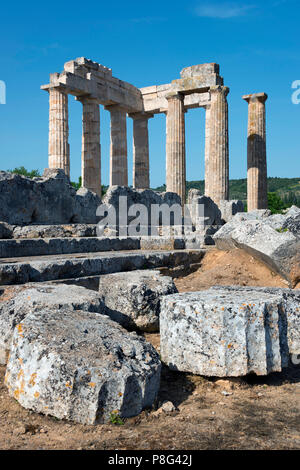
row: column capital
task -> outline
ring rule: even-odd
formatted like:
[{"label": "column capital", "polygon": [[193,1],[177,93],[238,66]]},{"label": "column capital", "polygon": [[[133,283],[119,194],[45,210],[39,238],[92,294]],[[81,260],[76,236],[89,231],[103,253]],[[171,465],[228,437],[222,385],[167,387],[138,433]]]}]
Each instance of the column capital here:
[{"label": "column capital", "polygon": [[85,96],[76,96],[75,99],[77,101],[82,102],[80,103],[100,104],[98,100],[87,95]]},{"label": "column capital", "polygon": [[264,102],[268,99],[268,95],[265,93],[254,93],[256,94],[251,94],[242,96],[242,99],[248,102],[248,104],[251,103],[257,102],[266,103]]},{"label": "column capital", "polygon": [[56,85],[49,83],[51,84],[43,85],[40,88],[40,89],[49,93],[51,92],[49,91],[58,91],[58,92],[66,94],[66,95],[69,94],[69,88],[65,85],[64,84]]},{"label": "column capital", "polygon": [[168,93],[165,97],[168,101],[171,100],[178,99],[176,100],[184,101],[184,94],[177,92],[172,92]]},{"label": "column capital", "polygon": [[111,104],[113,105],[108,105],[104,107],[104,109],[110,112],[114,112],[115,111],[127,113],[128,111],[128,109],[121,105],[117,104]]},{"label": "column capital", "polygon": [[211,86],[209,90],[211,94],[215,94],[219,93],[224,95],[224,97],[228,97],[226,96],[228,95],[230,90],[229,87],[218,85],[214,86]]},{"label": "column capital", "polygon": [[137,112],[135,113],[129,113],[128,116],[134,120],[144,120],[149,119],[154,117],[154,114],[143,112]]}]

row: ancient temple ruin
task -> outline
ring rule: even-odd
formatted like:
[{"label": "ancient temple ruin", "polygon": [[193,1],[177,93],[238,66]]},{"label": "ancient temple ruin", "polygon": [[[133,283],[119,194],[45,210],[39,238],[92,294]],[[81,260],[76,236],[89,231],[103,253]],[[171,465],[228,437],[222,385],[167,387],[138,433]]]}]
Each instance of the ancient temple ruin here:
[{"label": "ancient temple ruin", "polygon": [[[49,92],[49,168],[60,168],[70,175],[70,155],[68,139],[68,94],[72,95],[82,103],[82,186],[101,196],[101,157],[100,134],[100,114],[99,105],[103,105],[110,113],[111,120],[110,133],[111,140],[110,151],[110,185],[128,186],[127,137],[126,121],[128,116],[133,119],[133,187],[137,189],[149,189],[149,153],[148,120],[156,114],[162,113],[166,114],[166,189],[179,195],[183,204],[186,193],[185,117],[185,113],[191,108],[204,108],[206,113],[205,136],[205,195],[210,197],[216,204],[229,199],[228,97],[229,90],[219,72],[219,65],[215,63],[200,64],[185,68],[180,72],[180,77],[167,84],[150,86],[140,89],[113,76],[111,69],[85,58],[79,58],[64,64],[64,70],[60,73],[50,74],[50,83],[40,88]],[[268,95],[261,93],[242,97],[249,103],[248,146],[248,205],[250,209],[267,208],[267,185],[265,123],[265,101]]]},{"label": "ancient temple ruin", "polygon": [[40,87],[50,93],[49,131],[49,168],[63,168],[66,174],[70,175],[70,159],[68,139],[68,94],[74,95],[82,104],[82,185],[100,195],[101,191],[101,171],[100,120],[99,105],[103,105],[111,114],[110,185],[128,186],[126,114],[133,119],[133,187],[139,189],[149,188],[149,157],[148,120],[156,114],[166,113],[166,182],[167,190],[179,194],[183,202],[185,198],[186,169],[185,158],[185,114],[189,109],[203,107],[206,111],[205,166],[205,194],[217,202],[228,199],[229,176],[228,135],[228,115],[227,96],[229,89],[223,86],[223,79],[219,74],[219,65],[213,63],[196,65],[182,70],[179,78],[168,84],[152,86],[140,89],[113,76],[111,70],[99,64],[83,58],[65,63],[63,72],[50,74],[50,84]]}]

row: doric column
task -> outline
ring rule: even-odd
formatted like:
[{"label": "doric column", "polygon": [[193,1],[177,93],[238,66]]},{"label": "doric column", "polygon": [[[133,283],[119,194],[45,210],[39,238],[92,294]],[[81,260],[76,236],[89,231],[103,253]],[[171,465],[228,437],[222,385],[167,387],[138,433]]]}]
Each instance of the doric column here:
[{"label": "doric column", "polygon": [[83,107],[82,110],[82,186],[96,193],[101,197],[101,158],[100,135],[100,108],[98,103],[88,98],[77,98],[81,102]]},{"label": "doric column", "polygon": [[266,93],[259,93],[257,94],[247,95],[243,96],[243,99],[248,102],[248,133],[247,156],[247,165],[248,169],[247,174],[247,184],[248,212],[257,209],[264,209],[268,207],[267,192],[267,172],[266,149],[266,125],[265,102],[268,97]]},{"label": "doric column", "polygon": [[111,142],[110,145],[110,185],[128,186],[128,174],[127,151],[127,136],[126,115],[126,111],[121,107],[117,105],[113,105],[105,108],[110,111],[111,118],[110,133]]},{"label": "doric column", "polygon": [[186,171],[185,148],[185,126],[184,103],[184,96],[179,94],[171,94],[167,96],[168,104],[168,109],[166,115],[166,186],[168,191],[177,193],[181,198],[182,205],[185,205],[186,181]]},{"label": "doric column", "polygon": [[209,185],[210,181],[209,160],[209,153],[210,133],[210,105],[205,106],[205,195],[209,195],[210,193],[210,189]]},{"label": "doric column", "polygon": [[49,168],[59,168],[64,170],[67,176],[70,176],[70,156],[68,138],[69,133],[68,120],[68,94],[63,90],[59,88],[49,88],[49,138],[48,155],[49,153],[48,162]]},{"label": "doric column", "polygon": [[217,205],[222,200],[229,200],[229,153],[228,130],[228,109],[227,96],[229,92],[229,88],[221,86],[212,86],[210,90],[211,99],[209,117],[209,124],[205,127],[209,127],[209,137],[207,151],[208,166],[206,174],[207,182],[207,186],[206,195],[212,198]]},{"label": "doric column", "polygon": [[133,120],[133,187],[139,189],[145,189],[149,188],[150,184],[149,163],[149,147],[148,124],[148,120],[154,116],[152,115],[141,113],[135,113],[130,115]]}]

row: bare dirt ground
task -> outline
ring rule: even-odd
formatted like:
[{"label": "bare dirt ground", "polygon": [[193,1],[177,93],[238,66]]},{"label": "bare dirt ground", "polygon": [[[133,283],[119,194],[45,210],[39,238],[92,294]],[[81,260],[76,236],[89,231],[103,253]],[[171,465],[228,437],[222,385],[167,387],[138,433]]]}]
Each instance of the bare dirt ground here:
[{"label": "bare dirt ground", "polygon": [[[110,424],[91,426],[87,426],[61,421],[25,410],[13,399],[9,397],[3,382],[4,378],[5,368],[0,366],[0,449],[110,449],[119,450],[162,449],[167,450],[182,449],[186,450],[199,449],[300,449],[300,366],[292,366],[280,374],[272,374],[267,377],[250,376],[239,379],[218,380],[169,371],[163,366],[161,386],[157,406],[152,410],[145,411],[139,416],[126,420],[123,425]],[[219,284],[268,286],[287,287],[286,281],[244,253],[238,251],[231,253],[209,250],[198,270],[175,279],[179,291],[195,291]],[[167,400],[172,401],[178,410],[168,413],[155,409]],[[147,334],[146,338],[159,350],[159,334]]]}]

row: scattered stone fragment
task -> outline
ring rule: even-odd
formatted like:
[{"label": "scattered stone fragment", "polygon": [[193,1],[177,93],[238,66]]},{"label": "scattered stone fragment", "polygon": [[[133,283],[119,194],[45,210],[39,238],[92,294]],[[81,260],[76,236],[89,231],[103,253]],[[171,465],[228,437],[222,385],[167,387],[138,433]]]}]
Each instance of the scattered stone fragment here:
[{"label": "scattered stone fragment", "polygon": [[[286,320],[286,333],[288,342],[289,354],[300,354],[300,290],[282,288],[266,287],[256,287],[222,286],[222,290],[235,293],[239,291],[247,295],[251,295],[252,292],[256,292],[262,296],[270,294],[280,296],[284,307],[284,313]],[[219,286],[213,286],[211,290],[219,290]]]},{"label": "scattered stone fragment", "polygon": [[213,237],[216,247],[222,250],[238,248],[243,249],[252,255],[257,259],[265,263],[288,280],[291,287],[294,287],[300,279],[300,237],[298,217],[298,212],[292,208],[292,211],[278,217],[269,215],[264,211],[254,211],[246,216],[238,214],[228,223],[223,226]]},{"label": "scattered stone fragment", "polygon": [[17,288],[15,296],[9,300],[0,303],[0,364],[5,364],[9,353],[14,329],[27,315],[33,311],[42,311],[46,308],[55,308],[58,312],[67,308],[70,310],[83,310],[96,312],[100,313],[104,313],[104,305],[98,293],[94,291],[86,289],[84,287],[62,284],[53,285],[41,284],[39,285],[30,285]]},{"label": "scattered stone fragment", "polygon": [[171,401],[165,401],[162,405],[162,410],[166,413],[170,413],[174,411],[176,411],[176,407],[174,405]]},{"label": "scattered stone fragment", "polygon": [[126,328],[131,329],[137,328],[143,331],[150,332],[154,332],[159,330],[160,303],[163,296],[173,294],[177,292],[176,287],[171,277],[163,276],[157,271],[153,270],[136,270],[138,271],[116,273],[100,276],[99,291],[106,306],[106,312],[112,320],[116,321]]},{"label": "scattered stone fragment", "polygon": [[[255,288],[227,288],[217,287],[208,290],[194,293],[177,294],[163,297],[160,317],[161,351],[162,360],[173,370],[189,372],[206,376],[227,377],[233,377],[242,376],[253,372],[258,375],[266,375],[271,372],[280,371],[288,365],[290,352],[294,352],[298,345],[298,339],[300,330],[299,321],[299,297],[285,299],[281,289],[260,290]],[[296,330],[296,339],[288,330]]]},{"label": "scattered stone fragment", "polygon": [[202,194],[200,190],[194,189],[190,189],[188,195],[188,204],[190,205],[191,219],[194,226],[199,226],[199,224],[203,225],[203,229],[207,225],[223,225],[222,219],[221,212],[219,208],[211,198]]},{"label": "scattered stone fragment", "polygon": [[12,347],[7,367],[5,382],[10,394],[24,407],[40,413],[85,424],[91,424],[108,421],[112,413],[117,413],[122,418],[138,415],[144,407],[151,407],[156,397],[159,388],[161,367],[159,357],[153,346],[135,333],[128,333],[122,327],[105,316],[83,311],[66,309],[62,311],[45,308],[41,311],[33,311],[15,328]]},{"label": "scattered stone fragment", "polygon": [[238,213],[244,213],[244,206],[242,201],[238,200],[231,200],[227,201],[225,200],[221,200],[219,204],[219,208],[221,212],[221,217],[224,222],[229,222],[233,217],[235,215]]},{"label": "scattered stone fragment", "polygon": [[13,173],[0,171],[0,220],[8,223],[12,225],[47,224],[64,224],[73,223],[96,224],[98,220],[96,213],[97,208],[101,203],[101,199],[94,193],[83,188],[76,192],[63,170],[57,169],[46,169],[42,177],[32,179]]}]

